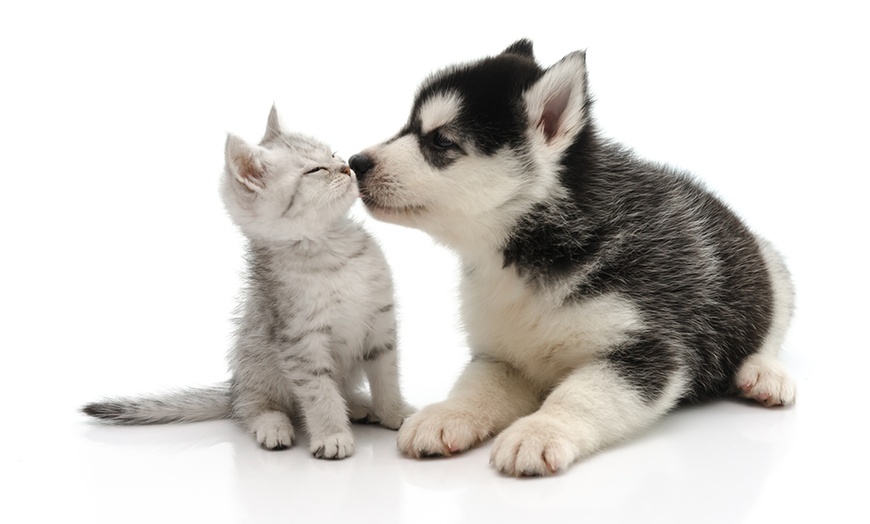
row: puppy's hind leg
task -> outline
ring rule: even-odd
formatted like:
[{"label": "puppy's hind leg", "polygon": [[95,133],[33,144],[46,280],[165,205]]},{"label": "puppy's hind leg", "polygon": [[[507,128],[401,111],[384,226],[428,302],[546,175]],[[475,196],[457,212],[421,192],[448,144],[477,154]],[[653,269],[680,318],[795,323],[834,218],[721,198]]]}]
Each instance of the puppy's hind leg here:
[{"label": "puppy's hind leg", "polygon": [[747,358],[738,371],[736,378],[736,384],[742,397],[755,400],[768,407],[779,406],[787,406],[795,403],[796,391],[794,383],[784,370],[776,357],[767,354],[757,353]]},{"label": "puppy's hind leg", "polygon": [[794,286],[781,256],[766,240],[760,240],[759,244],[769,273],[773,296],[773,314],[768,333],[758,352],[748,357],[740,367],[735,378],[735,384],[742,397],[753,399],[768,407],[794,404],[796,396],[796,388],[794,383],[784,370],[777,357],[783,343],[794,308]]},{"label": "puppy's hind leg", "polygon": [[539,405],[539,394],[516,370],[501,362],[478,356],[467,365],[447,400],[427,407],[407,419],[399,431],[398,440],[399,449],[406,455],[416,458],[431,456],[446,456],[466,450],[493,436],[518,418],[534,411]]}]

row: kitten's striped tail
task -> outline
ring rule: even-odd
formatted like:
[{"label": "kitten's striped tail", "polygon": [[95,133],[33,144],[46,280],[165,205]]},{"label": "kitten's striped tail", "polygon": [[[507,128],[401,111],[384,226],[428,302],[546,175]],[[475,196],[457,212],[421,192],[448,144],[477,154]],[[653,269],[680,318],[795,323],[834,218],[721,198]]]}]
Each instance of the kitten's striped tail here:
[{"label": "kitten's striped tail", "polygon": [[194,388],[146,397],[110,399],[85,405],[81,411],[88,415],[111,422],[128,425],[157,424],[181,422],[192,422],[228,418],[231,410],[230,391],[229,381],[214,386],[201,388]]}]

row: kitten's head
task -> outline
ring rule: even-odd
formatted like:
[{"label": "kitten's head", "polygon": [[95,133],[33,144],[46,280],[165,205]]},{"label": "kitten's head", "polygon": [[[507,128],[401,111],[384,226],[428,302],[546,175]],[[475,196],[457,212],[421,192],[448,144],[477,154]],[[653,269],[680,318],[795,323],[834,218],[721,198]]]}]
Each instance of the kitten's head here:
[{"label": "kitten's head", "polygon": [[344,161],[336,157],[327,145],[304,135],[285,133],[281,128],[274,105],[269,116],[266,132],[259,145],[252,145],[231,134],[227,138],[225,150],[226,167],[222,185],[222,194],[225,205],[232,219],[247,237],[270,240],[298,240],[318,237],[345,216],[358,196],[356,177]]}]

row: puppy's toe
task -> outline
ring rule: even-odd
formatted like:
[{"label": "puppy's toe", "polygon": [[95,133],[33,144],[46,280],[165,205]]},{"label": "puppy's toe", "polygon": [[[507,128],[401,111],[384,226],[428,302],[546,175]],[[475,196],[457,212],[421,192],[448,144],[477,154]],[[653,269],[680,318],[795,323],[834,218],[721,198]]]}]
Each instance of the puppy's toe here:
[{"label": "puppy's toe", "polygon": [[398,447],[405,455],[416,458],[431,456],[446,456],[469,449],[489,437],[491,431],[482,415],[458,406],[453,406],[449,401],[427,407],[407,419],[399,430]]},{"label": "puppy's toe", "polygon": [[578,457],[578,453],[565,426],[557,420],[542,414],[534,414],[517,421],[503,432],[495,441],[491,454],[490,462],[498,470],[506,475],[517,476],[544,476],[554,474],[567,468]]}]

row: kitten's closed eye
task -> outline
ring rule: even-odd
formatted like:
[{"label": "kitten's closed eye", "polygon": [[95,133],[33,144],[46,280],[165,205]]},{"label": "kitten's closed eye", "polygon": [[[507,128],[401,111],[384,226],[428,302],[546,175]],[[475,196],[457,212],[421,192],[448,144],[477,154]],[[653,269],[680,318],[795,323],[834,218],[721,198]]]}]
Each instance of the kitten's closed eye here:
[{"label": "kitten's closed eye", "polygon": [[315,173],[322,170],[327,170],[327,168],[325,167],[316,167],[304,173],[306,175]]}]

